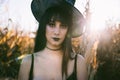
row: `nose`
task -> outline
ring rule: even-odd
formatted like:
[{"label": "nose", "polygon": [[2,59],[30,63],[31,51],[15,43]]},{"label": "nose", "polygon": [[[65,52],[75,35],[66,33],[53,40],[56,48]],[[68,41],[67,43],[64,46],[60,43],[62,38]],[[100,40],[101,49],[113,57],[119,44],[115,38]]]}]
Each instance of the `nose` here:
[{"label": "nose", "polygon": [[54,29],[54,33],[57,35],[61,34],[60,33],[60,24],[57,23],[55,28]]},{"label": "nose", "polygon": [[57,36],[58,35],[60,34],[60,28],[59,27],[55,27],[54,32]]}]

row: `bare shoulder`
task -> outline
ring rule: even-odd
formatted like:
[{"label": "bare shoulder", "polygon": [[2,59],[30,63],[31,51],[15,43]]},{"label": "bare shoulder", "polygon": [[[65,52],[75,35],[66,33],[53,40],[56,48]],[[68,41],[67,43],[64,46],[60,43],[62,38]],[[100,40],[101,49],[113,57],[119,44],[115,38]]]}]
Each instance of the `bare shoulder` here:
[{"label": "bare shoulder", "polygon": [[86,67],[86,63],[84,57],[79,54],[77,54],[77,65],[79,69],[87,68]]},{"label": "bare shoulder", "polygon": [[22,61],[20,67],[18,78],[18,80],[27,80],[29,76],[29,74],[31,63],[31,54],[27,55],[22,59]]},{"label": "bare shoulder", "polygon": [[[31,55],[33,54],[29,54],[27,55],[22,59],[21,66],[23,66],[27,66],[27,67],[31,65]],[[24,68],[25,68],[26,67],[24,67]]]},{"label": "bare shoulder", "polygon": [[22,63],[30,61],[31,57],[32,54],[29,54],[27,55],[23,58]]},{"label": "bare shoulder", "polygon": [[77,65],[79,68],[80,69],[81,69],[86,67],[86,63],[84,57],[79,54],[77,54]]},{"label": "bare shoulder", "polygon": [[77,60],[78,64],[85,63],[85,60],[83,56],[79,54],[77,54]]},{"label": "bare shoulder", "polygon": [[86,63],[84,57],[78,54],[77,55],[77,74],[78,80],[86,80],[87,78],[87,68]]}]

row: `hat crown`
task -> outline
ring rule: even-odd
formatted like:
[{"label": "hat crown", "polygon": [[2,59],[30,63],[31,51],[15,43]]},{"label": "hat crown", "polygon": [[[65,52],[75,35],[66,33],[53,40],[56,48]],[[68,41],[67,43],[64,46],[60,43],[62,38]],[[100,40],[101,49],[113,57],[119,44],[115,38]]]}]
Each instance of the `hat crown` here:
[{"label": "hat crown", "polygon": [[80,11],[76,8],[75,8],[73,4],[75,3],[75,0],[33,0],[31,4],[31,6],[32,12],[37,21],[40,22],[41,18],[46,10],[50,7],[57,5],[67,6],[65,5],[68,4],[67,7],[71,7],[67,9],[71,9],[69,11],[71,12],[73,20],[72,21],[72,36],[76,36],[77,34],[77,36],[82,34],[83,33],[84,23],[85,25],[85,20],[83,16]]}]

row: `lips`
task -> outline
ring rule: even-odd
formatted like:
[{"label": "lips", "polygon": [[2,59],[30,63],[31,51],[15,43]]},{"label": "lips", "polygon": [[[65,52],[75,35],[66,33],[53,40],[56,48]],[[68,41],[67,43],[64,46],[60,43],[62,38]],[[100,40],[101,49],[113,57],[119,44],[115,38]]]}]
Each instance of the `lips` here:
[{"label": "lips", "polygon": [[59,38],[53,38],[54,41],[59,41],[61,39]]}]

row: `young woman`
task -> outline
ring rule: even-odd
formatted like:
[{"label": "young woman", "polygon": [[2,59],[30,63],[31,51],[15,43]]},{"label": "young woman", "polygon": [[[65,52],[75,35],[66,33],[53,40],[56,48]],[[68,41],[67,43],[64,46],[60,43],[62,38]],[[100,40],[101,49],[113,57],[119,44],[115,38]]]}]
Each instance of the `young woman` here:
[{"label": "young woman", "polygon": [[[71,38],[73,22],[73,9],[77,9],[72,7],[74,6],[64,3],[64,4],[56,6],[51,7],[47,9],[41,18],[41,19],[39,22],[39,26],[36,37],[35,42],[35,46],[34,51],[35,53],[24,58],[21,64],[19,75],[18,79],[21,80],[86,80],[87,75],[86,70],[86,65],[83,57],[79,55],[77,55],[73,58],[71,58],[71,54],[70,56],[72,50],[71,45]],[[82,15],[80,13],[80,20],[84,19]]]}]

